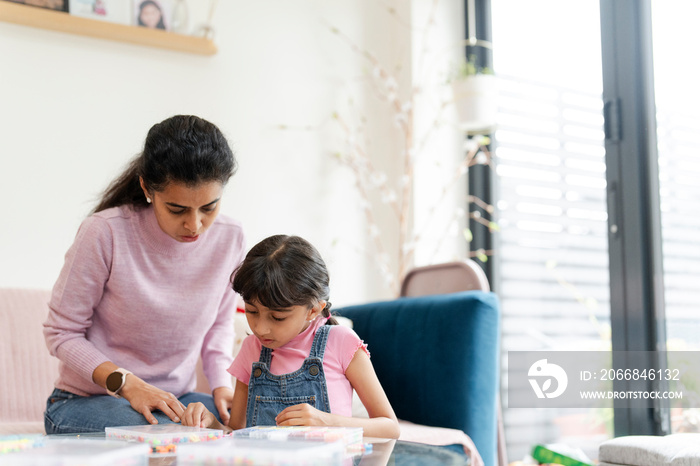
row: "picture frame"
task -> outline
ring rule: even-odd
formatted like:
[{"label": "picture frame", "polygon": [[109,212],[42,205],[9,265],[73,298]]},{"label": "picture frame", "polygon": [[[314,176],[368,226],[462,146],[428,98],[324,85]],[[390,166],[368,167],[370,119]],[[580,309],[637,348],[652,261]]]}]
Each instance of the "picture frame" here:
[{"label": "picture frame", "polygon": [[131,0],[69,0],[69,13],[72,15],[109,22],[127,25],[131,25],[132,11],[132,4]]},{"label": "picture frame", "polygon": [[44,8],[49,9],[57,11],[68,12],[68,0],[4,0],[9,2]]},{"label": "picture frame", "polygon": [[170,31],[172,26],[172,0],[133,0],[132,25],[139,26]]}]

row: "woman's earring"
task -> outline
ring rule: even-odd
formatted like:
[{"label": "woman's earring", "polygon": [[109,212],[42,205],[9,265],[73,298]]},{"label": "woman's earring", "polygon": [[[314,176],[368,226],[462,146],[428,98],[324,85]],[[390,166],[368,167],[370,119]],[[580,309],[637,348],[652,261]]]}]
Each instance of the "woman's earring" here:
[{"label": "woman's earring", "polygon": [[152,201],[150,197],[146,197],[147,203],[149,203],[149,205]]}]

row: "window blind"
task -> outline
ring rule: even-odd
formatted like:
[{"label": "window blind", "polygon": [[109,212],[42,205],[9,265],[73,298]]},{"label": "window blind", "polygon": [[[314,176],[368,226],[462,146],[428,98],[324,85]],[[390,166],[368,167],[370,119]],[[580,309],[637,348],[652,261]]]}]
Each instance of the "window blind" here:
[{"label": "window blind", "polygon": [[[497,222],[500,228],[496,243],[498,287],[502,308],[502,395],[507,399],[507,351],[512,350],[610,350],[610,320],[605,163],[602,96],[598,93],[538,82],[515,76],[500,76],[498,127],[494,135],[497,178]],[[510,459],[520,459],[538,443],[564,442],[574,436],[576,446],[596,450],[601,440],[610,436],[606,429],[609,413],[571,410],[508,409],[505,401],[504,424]]]}]

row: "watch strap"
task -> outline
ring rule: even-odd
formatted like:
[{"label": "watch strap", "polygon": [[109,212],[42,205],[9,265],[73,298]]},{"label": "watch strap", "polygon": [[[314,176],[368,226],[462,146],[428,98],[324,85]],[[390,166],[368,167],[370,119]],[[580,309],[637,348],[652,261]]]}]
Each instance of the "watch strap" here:
[{"label": "watch strap", "polygon": [[106,388],[108,394],[112,396],[118,398],[122,397],[118,394],[125,385],[127,376],[133,373],[123,368],[118,368],[108,376],[108,380],[117,374],[121,374],[121,381],[118,387],[113,391],[108,388],[110,384],[106,383],[107,387]]}]

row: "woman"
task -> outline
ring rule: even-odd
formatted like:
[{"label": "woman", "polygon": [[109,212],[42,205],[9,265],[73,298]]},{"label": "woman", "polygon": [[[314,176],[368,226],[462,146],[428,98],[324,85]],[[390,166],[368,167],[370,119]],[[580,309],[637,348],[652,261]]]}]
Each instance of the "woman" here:
[{"label": "woman", "polygon": [[[188,403],[200,401],[227,422],[233,391],[226,369],[232,362],[233,329],[236,295],[228,286],[230,271],[243,260],[245,245],[240,223],[219,214],[223,190],[236,168],[235,158],[223,134],[215,125],[195,116],[177,115],[151,127],[143,151],[107,189],[93,213],[81,225],[51,295],[49,316],[43,326],[49,352],[60,359],[59,377],[47,402],[45,424],[47,433],[101,432],[105,427],[178,422]],[[195,366],[200,356],[214,396],[192,392],[195,386]]]}]

